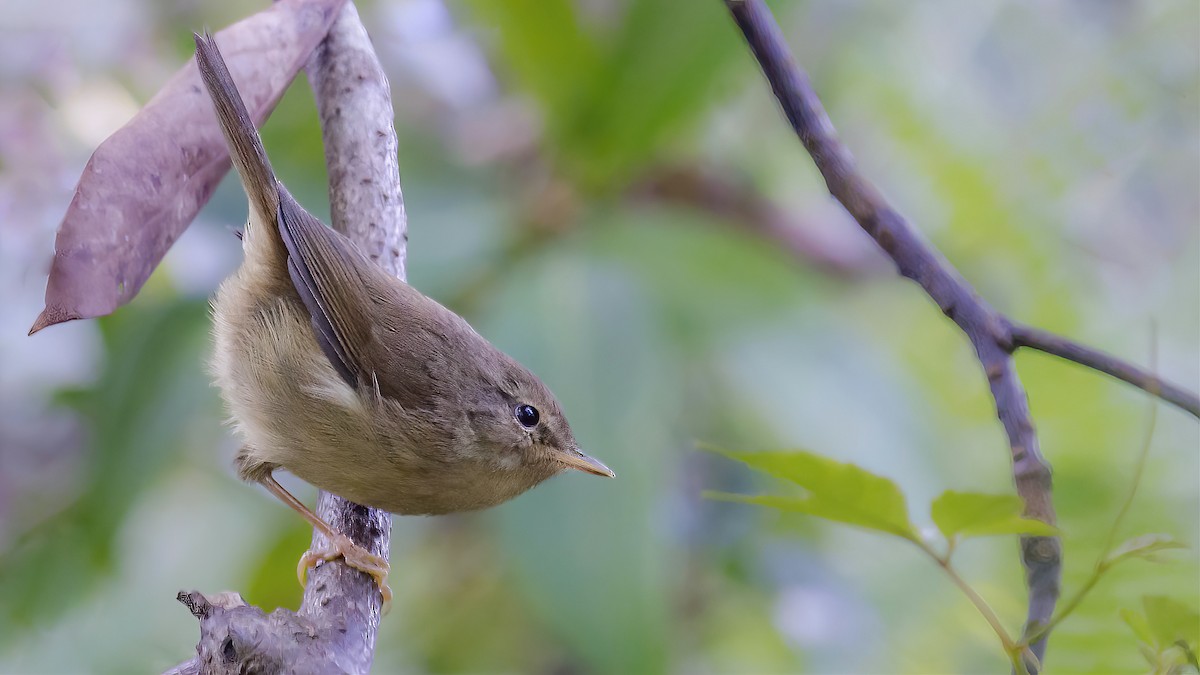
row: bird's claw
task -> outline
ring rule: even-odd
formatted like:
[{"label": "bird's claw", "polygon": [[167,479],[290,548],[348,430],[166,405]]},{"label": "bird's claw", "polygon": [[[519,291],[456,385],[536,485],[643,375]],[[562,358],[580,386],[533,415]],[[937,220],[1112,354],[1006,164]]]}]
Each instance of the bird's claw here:
[{"label": "bird's claw", "polygon": [[387,614],[391,607],[392,593],[386,581],[390,568],[387,560],[370,552],[356,544],[345,535],[337,534],[330,543],[329,548],[318,550],[309,549],[300,558],[297,569],[298,576],[302,587],[306,584],[307,569],[316,567],[324,562],[342,557],[347,565],[369,575],[376,581],[383,599],[382,613]]}]

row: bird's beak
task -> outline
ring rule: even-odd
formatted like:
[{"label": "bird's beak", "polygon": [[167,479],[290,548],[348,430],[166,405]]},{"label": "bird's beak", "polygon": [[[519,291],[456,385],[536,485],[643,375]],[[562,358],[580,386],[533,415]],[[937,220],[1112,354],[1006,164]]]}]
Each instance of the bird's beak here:
[{"label": "bird's beak", "polygon": [[571,450],[555,452],[555,457],[558,461],[570,468],[575,469],[596,475],[613,478],[615,477],[615,473],[601,462],[585,454],[577,448],[572,448]]}]

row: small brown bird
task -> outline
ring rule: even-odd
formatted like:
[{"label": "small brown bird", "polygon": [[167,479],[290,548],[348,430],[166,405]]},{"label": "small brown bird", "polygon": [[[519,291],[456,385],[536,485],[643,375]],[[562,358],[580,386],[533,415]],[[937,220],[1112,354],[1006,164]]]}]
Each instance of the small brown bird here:
[{"label": "small brown bird", "polygon": [[239,270],[221,285],[214,301],[215,347],[211,369],[244,444],[235,461],[240,478],[260,483],[330,537],[334,550],[305,553],[300,562],[301,577],[308,566],[339,557],[377,579],[386,604],[390,594],[386,585],[387,563],[339,534],[275,481],[273,471],[284,468],[313,485],[359,503],[399,514],[438,514],[479,509],[502,503],[570,467],[610,478],[614,473],[579,449],[559,403],[538,377],[490,344],[459,316],[374,265],[350,241],[305,211],[276,179],[261,142],[212,36],[196,36],[197,61],[249,201],[249,215],[243,238],[244,260]]}]

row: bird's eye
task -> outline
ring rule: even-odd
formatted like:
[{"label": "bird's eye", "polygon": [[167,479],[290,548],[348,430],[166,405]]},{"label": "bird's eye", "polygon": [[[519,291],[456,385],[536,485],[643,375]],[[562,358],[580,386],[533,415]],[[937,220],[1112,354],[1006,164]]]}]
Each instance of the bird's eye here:
[{"label": "bird's eye", "polygon": [[537,425],[539,420],[539,414],[536,408],[527,404],[523,404],[516,407],[515,412],[515,416],[518,422],[523,426],[527,428],[531,428]]}]

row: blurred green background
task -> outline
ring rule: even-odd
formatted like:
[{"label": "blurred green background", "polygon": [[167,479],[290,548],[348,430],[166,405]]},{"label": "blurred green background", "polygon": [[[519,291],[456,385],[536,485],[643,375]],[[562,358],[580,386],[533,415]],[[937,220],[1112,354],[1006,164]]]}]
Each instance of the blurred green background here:
[{"label": "blurred green background", "polygon": [[[763,509],[701,500],[700,490],[766,491],[772,485],[731,462],[696,451],[696,439],[735,449],[803,447],[893,478],[905,489],[915,521],[928,526],[928,501],[945,489],[1011,492],[1008,448],[967,342],[914,285],[901,281],[827,195],[718,0],[369,0],[359,5],[393,85],[410,238],[409,281],[466,316],[488,338],[535,370],[558,394],[584,447],[618,472],[617,481],[566,475],[485,514],[396,520],[391,550],[395,607],[380,629],[377,672],[552,673],[1000,672],[1008,668],[985,622],[930,562],[897,541]],[[233,230],[245,216],[241,187],[229,178],[133,304],[108,317],[24,335],[39,309],[55,231],[87,155],[145,102],[189,54],[193,29],[223,26],[263,7],[261,3],[5,0],[0,17],[0,504],[0,672],[156,672],[188,657],[198,624],[173,598],[179,589],[237,590],[262,607],[298,606],[294,564],[310,537],[302,519],[231,473],[234,444],[203,366],[209,347],[207,297],[241,258]],[[1200,6],[1193,1],[811,1],[773,3],[787,37],[863,169],[1002,312],[1145,364],[1156,324],[1159,372],[1195,391],[1200,385]],[[1089,571],[1128,482],[1149,410],[1142,393],[1052,358],[1022,352],[1017,361],[1055,478],[1068,594]],[[1113,572],[1051,639],[1048,673],[1138,672],[1146,668],[1118,611],[1153,593],[1200,605],[1200,428],[1189,415],[1163,408],[1143,486],[1122,535],[1165,531],[1192,546],[1162,565],[1133,562]],[[263,130],[279,174],[314,213],[328,215],[320,136],[308,84],[300,77]],[[1024,588],[1013,537],[969,542],[958,565],[1015,632],[1024,616]],[[755,234],[771,227],[786,234],[788,245]],[[316,491],[291,480],[306,501]]]}]

